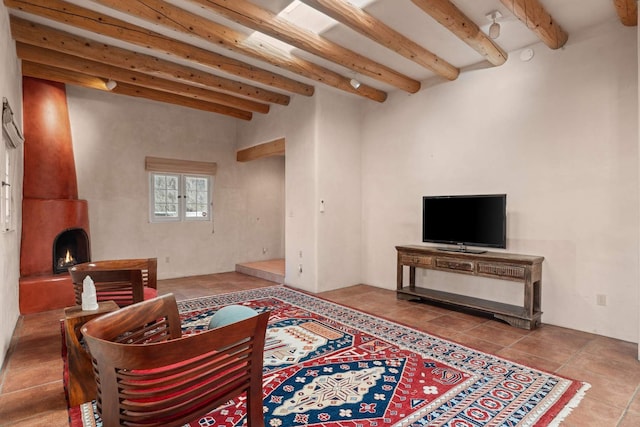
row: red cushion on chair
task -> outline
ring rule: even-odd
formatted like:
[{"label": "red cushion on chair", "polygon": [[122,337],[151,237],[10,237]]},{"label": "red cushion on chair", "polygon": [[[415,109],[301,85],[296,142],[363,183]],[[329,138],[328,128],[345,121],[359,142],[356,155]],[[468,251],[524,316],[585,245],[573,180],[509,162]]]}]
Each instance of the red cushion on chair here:
[{"label": "red cushion on chair", "polygon": [[148,287],[144,286],[146,287],[143,287],[143,299],[146,300],[148,300],[157,297],[158,293],[157,294],[157,289],[152,288]]},{"label": "red cushion on chair", "polygon": [[[223,366],[218,368],[218,372],[215,376],[204,379],[197,384],[184,389],[183,392],[194,388],[203,383],[217,382],[220,378],[241,368],[247,365],[246,361],[238,364],[239,360],[222,354],[220,357],[216,357],[217,351],[212,351],[190,359],[156,368],[144,369],[136,369],[129,371],[132,375],[131,379],[123,381],[124,384],[130,384],[145,387],[147,387],[145,392],[152,391],[161,391],[163,387],[154,385],[158,380],[158,378],[144,378],[144,375],[165,374],[159,377],[160,382],[163,383],[167,380],[177,380],[168,387],[172,388],[190,380],[185,378],[185,373],[190,372],[197,371],[199,367],[196,363],[204,359],[208,359],[210,364],[223,361]],[[244,374],[241,373],[227,378],[227,382],[235,380]],[[153,398],[149,399],[135,399],[142,401],[149,401],[158,400]],[[180,369],[188,365],[192,366],[185,371]],[[173,373],[169,372],[177,371]]]},{"label": "red cushion on chair", "polygon": [[[196,380],[195,384],[185,385],[195,378],[185,373],[198,370],[198,365],[194,366],[186,371],[180,371],[180,367],[208,358],[218,352],[214,351],[184,361],[154,369],[138,369],[130,371],[131,379],[123,380],[120,384],[122,388],[120,392],[123,407],[140,405],[158,403],[178,397],[203,387],[213,390],[220,388],[216,392],[211,394],[205,401],[194,405],[200,407],[221,397],[229,390],[222,384],[231,385],[235,383],[245,375],[243,371],[237,372],[247,363],[237,364],[237,359],[231,358],[218,371],[216,375]],[[169,418],[180,417],[196,409],[192,405],[170,415]],[[167,375],[157,378],[153,378],[154,374],[158,374],[167,371]],[[177,367],[178,371],[174,373],[168,373]],[[144,378],[144,375],[151,375],[152,378]],[[226,376],[228,376],[221,384],[220,380]],[[155,421],[166,421],[166,417]],[[208,361],[215,363],[216,359]],[[142,390],[135,389],[142,386]],[[223,355],[219,360],[226,357]],[[138,374],[142,377],[137,379]],[[154,418],[150,417],[149,422]]]}]

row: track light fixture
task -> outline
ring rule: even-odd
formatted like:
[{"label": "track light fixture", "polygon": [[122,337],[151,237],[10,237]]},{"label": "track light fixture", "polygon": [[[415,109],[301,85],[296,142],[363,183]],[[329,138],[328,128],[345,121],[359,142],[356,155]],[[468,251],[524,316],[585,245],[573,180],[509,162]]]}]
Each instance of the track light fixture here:
[{"label": "track light fixture", "polygon": [[350,81],[350,85],[355,89],[357,90],[361,85],[361,82],[354,78],[353,77]]},{"label": "track light fixture", "polygon": [[105,83],[105,87],[110,91],[111,91],[117,87],[117,82],[111,79],[110,79]]},{"label": "track light fixture", "polygon": [[500,24],[496,21],[500,18],[502,18],[502,14],[497,10],[491,12],[486,15],[487,19],[491,20],[492,24],[490,25],[488,34],[491,39],[497,39],[500,35],[500,28],[501,30]]}]

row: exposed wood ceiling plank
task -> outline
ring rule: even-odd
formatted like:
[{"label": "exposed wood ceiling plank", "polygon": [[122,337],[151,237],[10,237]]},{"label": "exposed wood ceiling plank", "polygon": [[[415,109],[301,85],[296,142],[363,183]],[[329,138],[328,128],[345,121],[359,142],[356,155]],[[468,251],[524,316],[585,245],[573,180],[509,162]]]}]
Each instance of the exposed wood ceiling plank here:
[{"label": "exposed wood ceiling plank", "polygon": [[155,77],[137,72],[116,67],[54,51],[18,42],[15,47],[19,58],[30,62],[53,66],[59,68],[91,75],[126,83],[136,86],[141,86],[156,90],[172,93],[183,96],[232,107],[247,111],[257,112],[265,114],[270,110],[268,105],[202,88]]},{"label": "exposed wood ceiling plank", "polygon": [[637,6],[637,0],[614,0],[615,7],[619,17],[624,26],[637,26],[638,11]]},{"label": "exposed wood ceiling plank", "polygon": [[423,10],[432,17],[488,60],[492,64],[497,66],[505,63],[508,56],[506,52],[482,32],[479,27],[452,3],[448,0],[412,0],[412,2]]},{"label": "exposed wood ceiling plank", "polygon": [[22,61],[21,67],[23,76],[31,77],[84,87],[94,89],[105,91],[108,91],[105,80],[98,77],[86,75],[39,64],[32,63],[28,61]]},{"label": "exposed wood ceiling plank", "polygon": [[557,49],[565,45],[568,39],[568,34],[554,21],[552,17],[544,8],[538,0],[500,0],[504,5],[522,22],[542,40],[546,45],[552,49]]},{"label": "exposed wood ceiling plank", "polygon": [[264,41],[257,41],[244,34],[194,14],[161,0],[93,0],[96,2],[128,14],[171,29],[202,38],[216,45],[244,54],[325,84],[381,102],[386,99],[386,93],[362,84],[357,90],[350,85],[350,79],[317,64],[295,56]]},{"label": "exposed wood ceiling plank", "polygon": [[170,103],[196,109],[217,113],[244,120],[251,120],[253,113],[225,106],[171,94],[168,93],[126,84],[119,84],[112,92],[119,94],[143,98],[161,102]]},{"label": "exposed wood ceiling plank", "polygon": [[237,162],[246,162],[262,158],[274,156],[285,156],[285,138],[281,138],[237,151]]},{"label": "exposed wood ceiling plank", "polygon": [[150,75],[162,78],[177,80],[187,84],[197,84],[213,90],[217,90],[254,99],[258,101],[283,105],[288,105],[290,101],[290,96],[211,74],[197,69],[185,66],[144,54],[127,50],[95,41],[16,17],[10,16],[12,37],[16,41],[84,58],[129,70],[137,71]]},{"label": "exposed wood ceiling plank", "polygon": [[[387,94],[374,86],[351,84],[354,70],[363,77],[371,77],[409,92],[420,89],[420,80],[428,76],[425,70],[411,68],[418,78],[411,78],[401,72],[400,62],[391,60],[387,67],[370,59],[384,46],[451,81],[458,77],[460,70],[347,0],[299,0],[379,43],[351,47],[352,51],[306,29],[327,19],[305,7],[286,9],[293,20],[288,20],[278,12],[270,0],[2,0],[10,12],[11,29],[21,57],[33,67],[37,64],[55,66],[55,72],[76,71],[74,78],[86,85],[104,88],[102,81],[108,78],[151,89],[154,99],[176,96],[252,112],[267,113],[268,103],[289,104],[291,98],[285,92],[313,96],[315,81],[380,102],[386,100]],[[415,4],[432,17],[425,22],[406,22],[413,27],[423,25],[426,32],[438,23],[462,40],[495,66],[506,62],[507,53],[456,6],[457,0],[413,0],[392,5],[403,14],[418,14]],[[503,4],[549,47],[559,48],[567,42],[568,36],[541,4],[547,0],[500,0]],[[637,25],[637,0],[612,0],[624,25]],[[458,48],[470,57],[474,52],[455,40],[446,53],[458,58]],[[512,46],[530,45],[533,34],[524,34],[509,41]],[[568,1],[566,6],[547,6],[558,16],[574,4]],[[593,25],[604,17],[584,12]],[[232,24],[222,25],[230,19],[259,33]],[[279,41],[268,37],[253,37],[263,33],[289,44],[283,47]],[[397,13],[383,8],[380,17]],[[137,97],[143,90],[130,89]],[[240,77],[233,81],[228,74]],[[277,2],[283,7],[288,0]],[[305,77],[298,79],[292,72]],[[476,61],[471,57],[461,61]]]},{"label": "exposed wood ceiling plank", "polygon": [[[170,94],[120,83],[112,92],[119,94],[139,97],[156,101],[178,105],[201,110],[220,114],[244,120],[251,120],[252,113],[225,106]],[[22,61],[22,74],[26,76],[55,81],[62,83],[75,85],[107,91],[104,80],[96,77],[84,74],[45,65],[32,63],[28,61]]]},{"label": "exposed wood ceiling plank", "polygon": [[414,42],[365,11],[344,0],[299,0],[304,3],[327,15],[376,42],[449,80],[454,80],[458,77],[460,70],[420,45]]},{"label": "exposed wood ceiling plank", "polygon": [[103,14],[60,0],[3,0],[7,7],[50,19],[79,28],[147,48],[172,55],[202,64],[218,70],[283,90],[307,96],[311,96],[315,90],[312,86],[219,54],[173,39],[169,37]]},{"label": "exposed wood ceiling plank", "polygon": [[[226,17],[247,27],[268,35],[310,53],[343,66],[361,74],[393,86],[410,93],[416,93],[420,88],[420,82],[415,80],[349,49],[343,47],[321,36],[281,18],[270,11],[244,0],[190,0],[205,8]],[[102,3],[124,2],[128,0],[97,0]],[[160,2],[160,0],[135,0],[147,4]]]}]

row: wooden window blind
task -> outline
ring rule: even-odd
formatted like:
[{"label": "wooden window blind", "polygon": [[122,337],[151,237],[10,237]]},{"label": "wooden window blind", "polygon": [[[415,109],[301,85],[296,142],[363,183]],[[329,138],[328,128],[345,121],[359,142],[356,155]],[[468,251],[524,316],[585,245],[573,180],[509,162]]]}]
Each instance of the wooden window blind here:
[{"label": "wooden window blind", "polygon": [[156,157],[150,157],[148,155],[145,159],[145,171],[160,172],[182,173],[208,175],[215,176],[217,169],[217,163],[213,162],[208,162],[184,160],[162,158]]}]

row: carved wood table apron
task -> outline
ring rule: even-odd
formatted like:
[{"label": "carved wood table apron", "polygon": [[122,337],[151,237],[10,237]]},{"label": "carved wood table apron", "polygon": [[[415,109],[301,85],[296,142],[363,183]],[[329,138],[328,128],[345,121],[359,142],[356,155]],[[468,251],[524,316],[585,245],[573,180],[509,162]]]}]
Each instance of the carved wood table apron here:
[{"label": "carved wood table apron", "polygon": [[[474,253],[442,251],[435,247],[417,246],[397,246],[397,297],[403,299],[417,298],[491,313],[496,318],[523,329],[533,329],[540,325],[541,318],[541,286],[542,264],[545,257],[494,252]],[[415,286],[415,268],[420,268],[520,282],[524,284],[524,301],[522,306],[508,304]],[[404,287],[403,281],[404,265],[409,267],[409,285]]]},{"label": "carved wood table apron", "polygon": [[67,350],[67,363],[69,375],[68,388],[69,402],[70,407],[76,406],[82,403],[95,399],[97,393],[92,364],[91,356],[81,344],[82,337],[80,331],[81,327],[90,320],[103,314],[120,309],[114,301],[99,302],[98,310],[88,311],[83,311],[81,306],[66,307],[64,312],[65,316],[64,323],[65,335],[65,339]]}]

